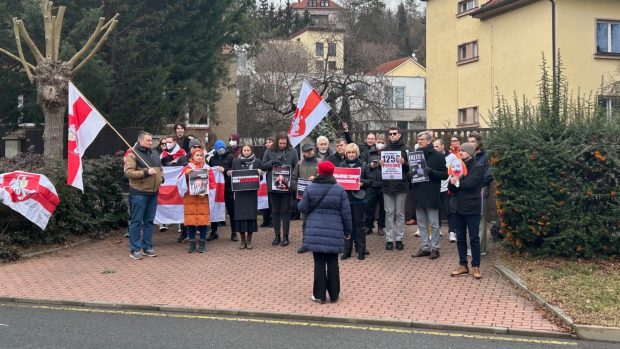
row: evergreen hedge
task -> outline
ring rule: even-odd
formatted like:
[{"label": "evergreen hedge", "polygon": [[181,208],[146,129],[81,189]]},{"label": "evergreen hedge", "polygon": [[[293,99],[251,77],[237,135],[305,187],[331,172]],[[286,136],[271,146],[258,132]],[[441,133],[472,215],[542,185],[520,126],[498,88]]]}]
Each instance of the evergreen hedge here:
[{"label": "evergreen hedge", "polygon": [[507,245],[514,251],[546,256],[551,255],[588,258],[620,255],[620,207],[618,197],[620,178],[620,115],[607,115],[604,108],[579,94],[574,99],[570,96],[562,73],[561,62],[551,76],[545,68],[545,63],[543,58],[542,78],[539,85],[538,105],[515,99],[512,105],[499,96],[497,108],[490,122],[495,131],[488,137],[491,154],[489,161],[497,189],[496,200],[501,232]]},{"label": "evergreen hedge", "polygon": [[25,153],[12,158],[0,158],[0,174],[17,170],[43,174],[51,180],[55,187],[59,196],[60,202],[44,231],[19,214],[4,205],[0,204],[0,260],[13,260],[19,257],[16,249],[16,245],[27,246],[34,243],[63,243],[68,235],[87,235],[93,237],[100,236],[107,231],[127,224],[128,216],[128,209],[121,185],[122,175],[122,160],[121,156],[112,157],[108,156],[97,159],[83,161],[84,171],[83,170],[84,193],[66,184],[67,168],[66,162],[50,163],[44,159],[42,155],[29,153]]}]

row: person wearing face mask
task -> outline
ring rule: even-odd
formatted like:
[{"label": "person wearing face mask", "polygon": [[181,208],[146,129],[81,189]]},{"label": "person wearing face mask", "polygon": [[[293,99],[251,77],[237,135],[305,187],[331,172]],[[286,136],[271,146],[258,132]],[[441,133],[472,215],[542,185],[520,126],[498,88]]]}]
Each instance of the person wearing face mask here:
[{"label": "person wearing face mask", "polygon": [[[231,241],[238,241],[235,225],[234,196],[232,191],[231,178],[227,173],[232,169],[233,155],[228,152],[225,143],[221,140],[217,140],[214,145],[215,154],[209,159],[209,166],[224,174],[225,180],[225,202],[226,210],[230,218],[231,224]],[[211,233],[207,239],[209,241],[219,238],[217,231],[219,223],[211,221]]]},{"label": "person wearing face mask", "polygon": [[365,151],[362,157],[366,159],[367,166],[364,169],[364,176],[369,180],[369,184],[366,189],[367,208],[365,214],[365,234],[372,234],[378,205],[378,217],[377,222],[378,228],[377,232],[379,236],[384,236],[385,218],[385,213],[382,189],[382,181],[381,168],[379,164],[380,158],[380,152],[385,148],[386,138],[382,133],[376,136],[376,143]]},{"label": "person wearing face mask", "polygon": [[341,259],[345,260],[351,257],[353,246],[355,242],[355,248],[358,255],[358,260],[364,260],[366,253],[366,235],[363,230],[364,218],[364,212],[367,204],[366,195],[366,188],[370,186],[372,181],[364,176],[366,166],[360,157],[359,148],[356,144],[352,143],[345,146],[345,159],[339,163],[338,167],[349,168],[361,168],[360,190],[346,190],[351,210],[353,231],[352,229],[351,239],[345,240],[345,245],[343,254]]},{"label": "person wearing face mask", "polygon": [[[280,245],[284,247],[289,245],[290,214],[291,206],[291,192],[273,191],[272,184],[273,166],[290,166],[291,172],[299,160],[297,153],[290,145],[288,136],[286,132],[281,132],[276,136],[274,146],[266,151],[263,157],[262,166],[262,170],[267,172],[267,186],[270,205],[272,213],[275,239],[272,241],[272,245]],[[281,240],[281,232],[283,232],[283,236]]]},{"label": "person wearing face mask", "polygon": [[[257,216],[258,212],[257,205],[257,190],[250,191],[239,191],[235,193],[235,218],[236,222],[235,226],[240,235],[241,240],[240,249],[253,249],[252,238],[253,233],[258,231],[257,222]],[[233,170],[258,170],[259,174],[262,172],[260,159],[256,158],[250,145],[245,144],[241,146],[241,152],[240,156],[233,160]]]},{"label": "person wearing face mask", "polygon": [[162,152],[160,156],[162,166],[183,166],[187,163],[182,163],[186,155],[185,150],[180,147],[175,141],[174,136],[170,135],[165,138],[166,144],[166,148]]},{"label": "person wearing face mask", "polygon": [[229,137],[228,148],[228,152],[233,155],[233,159],[236,159],[241,153],[241,147],[239,146],[240,138],[238,134],[233,134]]},{"label": "person wearing face mask", "polygon": [[334,154],[333,153],[332,151],[329,147],[329,140],[327,137],[323,136],[318,136],[316,142],[316,148],[317,150],[316,155],[319,162],[320,162],[327,159]]},{"label": "person wearing face mask", "polygon": [[339,138],[335,140],[336,148],[336,153],[335,153],[325,160],[332,162],[334,166],[338,166],[340,163],[346,159],[345,150],[347,143],[345,139],[343,138]]},{"label": "person wearing face mask", "polygon": [[[293,193],[297,193],[297,187],[299,178],[306,179],[312,181],[318,174],[318,166],[319,162],[315,154],[315,148],[313,144],[304,144],[302,147],[302,152],[303,158],[298,162],[293,171],[292,177],[292,181],[291,181]],[[302,246],[296,251],[299,253],[304,253],[308,251]]]}]

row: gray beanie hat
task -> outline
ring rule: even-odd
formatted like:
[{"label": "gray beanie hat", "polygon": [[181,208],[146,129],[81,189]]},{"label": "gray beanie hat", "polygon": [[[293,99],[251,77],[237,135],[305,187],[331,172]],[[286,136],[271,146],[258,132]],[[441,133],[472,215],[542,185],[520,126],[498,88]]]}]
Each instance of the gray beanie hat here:
[{"label": "gray beanie hat", "polygon": [[202,145],[199,139],[197,138],[193,138],[189,143],[189,147],[190,149],[196,146],[200,146],[202,149]]},{"label": "gray beanie hat", "polygon": [[467,143],[463,143],[460,148],[461,151],[465,151],[466,152],[471,156],[475,156],[475,149],[474,145],[468,142]]}]

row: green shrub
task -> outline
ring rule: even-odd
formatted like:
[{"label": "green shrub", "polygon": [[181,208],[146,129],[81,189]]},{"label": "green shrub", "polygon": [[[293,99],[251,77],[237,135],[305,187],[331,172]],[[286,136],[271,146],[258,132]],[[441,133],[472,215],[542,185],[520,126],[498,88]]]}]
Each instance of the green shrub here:
[{"label": "green shrub", "polygon": [[112,157],[108,156],[92,160],[83,160],[83,179],[85,191],[83,195],[80,190],[66,185],[67,167],[66,162],[51,163],[38,154],[25,153],[13,158],[0,158],[0,173],[10,172],[16,170],[44,174],[51,180],[55,187],[59,196],[60,202],[44,231],[16,212],[4,205],[0,205],[0,259],[15,259],[15,245],[27,246],[34,243],[59,243],[65,241],[68,234],[79,235],[98,236],[111,229],[127,224],[128,216],[127,204],[122,192],[121,184],[122,172],[122,161],[120,156]]},{"label": "green shrub", "polygon": [[497,187],[497,212],[500,219],[500,228],[507,244],[512,250],[537,255],[553,255],[591,258],[598,256],[620,255],[620,207],[618,197],[620,178],[620,115],[614,115],[610,118],[598,104],[578,94],[576,99],[569,98],[567,85],[559,67],[550,78],[543,63],[543,72],[540,84],[538,105],[533,105],[515,100],[511,106],[501,97],[491,121],[492,126],[495,130],[489,138],[491,168]]}]

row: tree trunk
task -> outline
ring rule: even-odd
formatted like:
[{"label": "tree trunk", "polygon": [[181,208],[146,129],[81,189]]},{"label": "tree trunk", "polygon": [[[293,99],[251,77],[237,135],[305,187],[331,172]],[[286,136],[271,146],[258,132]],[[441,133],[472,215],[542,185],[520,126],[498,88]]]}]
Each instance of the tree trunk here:
[{"label": "tree trunk", "polygon": [[35,82],[37,90],[37,100],[43,111],[44,115],[45,125],[43,137],[44,143],[44,156],[51,160],[60,161],[64,158],[62,153],[63,149],[65,122],[65,118],[68,100],[68,84],[71,73],[71,68],[69,64],[65,62],[58,62],[52,63],[48,58],[38,63]]}]

